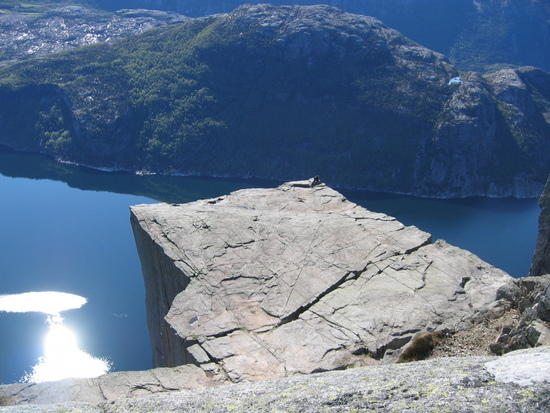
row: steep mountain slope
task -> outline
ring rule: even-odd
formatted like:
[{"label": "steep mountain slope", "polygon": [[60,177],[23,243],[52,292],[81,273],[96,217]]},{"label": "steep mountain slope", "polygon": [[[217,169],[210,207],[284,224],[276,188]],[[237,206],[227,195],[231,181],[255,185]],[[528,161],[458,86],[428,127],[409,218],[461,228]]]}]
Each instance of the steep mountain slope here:
[{"label": "steep mountain slope", "polygon": [[260,177],[284,180],[319,174],[330,184],[432,196],[538,196],[550,170],[550,75],[534,68],[500,71],[485,76],[466,74],[461,81],[448,83],[459,74],[442,55],[424,48],[370,17],[347,14],[328,6],[300,7],[263,6],[245,6],[229,14],[194,20],[105,45],[98,45],[29,63],[18,64],[0,71],[0,143],[19,150],[38,151],[78,163],[171,173]]},{"label": "steep mountain slope", "polygon": [[470,70],[498,64],[530,65],[550,70],[550,48],[550,3],[543,0],[395,0],[201,0],[87,0],[101,7],[112,9],[127,7],[157,8],[177,11],[190,16],[202,16],[214,13],[229,12],[241,4],[260,3],[270,3],[276,5],[308,5],[322,3],[338,7],[349,12],[373,16],[425,46],[450,56],[452,62],[461,69]]}]

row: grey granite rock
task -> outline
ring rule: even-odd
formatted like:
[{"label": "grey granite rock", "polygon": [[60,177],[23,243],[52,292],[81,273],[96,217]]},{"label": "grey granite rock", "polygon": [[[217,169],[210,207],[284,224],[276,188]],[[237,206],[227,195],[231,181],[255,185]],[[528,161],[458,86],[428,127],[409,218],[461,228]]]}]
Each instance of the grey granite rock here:
[{"label": "grey granite rock", "polygon": [[539,204],[541,209],[539,220],[539,232],[535,254],[531,270],[529,275],[536,276],[546,274],[550,274],[550,174],[545,188],[540,198]]},{"label": "grey granite rock", "polygon": [[[150,325],[166,319],[159,327],[151,330],[157,363],[169,365],[171,360],[185,359],[210,369],[214,364],[232,381],[255,380],[339,369],[355,365],[371,364],[382,358],[393,360],[401,348],[419,331],[454,332],[469,328],[475,318],[494,309],[498,293],[512,278],[470,253],[440,241],[432,243],[430,235],[384,214],[371,212],[345,199],[342,195],[323,184],[313,185],[311,180],[287,183],[277,188],[241,190],[223,197],[180,205],[159,204],[132,206],[132,221],[146,282]],[[179,338],[158,333],[175,329]]]},{"label": "grey granite rock", "polygon": [[522,278],[516,280],[506,288],[513,286],[517,287],[506,293],[509,294],[509,300],[515,308],[519,311],[520,315],[519,319],[515,322],[505,326],[501,330],[500,334],[495,343],[491,344],[490,349],[497,354],[502,354],[511,351],[529,347],[547,346],[550,345],[550,274],[546,275]]},{"label": "grey granite rock", "polygon": [[442,358],[426,361],[359,368],[279,379],[280,380],[235,384],[197,390],[150,395],[97,404],[80,404],[70,403],[51,405],[23,405],[0,408],[1,413],[53,412],[110,413],[143,412],[299,412],[468,412],[545,412],[550,404],[550,347],[515,352],[503,357],[484,357]]},{"label": "grey granite rock", "polygon": [[550,387],[550,347],[543,347],[535,350],[519,350],[489,362],[485,363],[485,367],[494,375],[496,381],[501,382],[518,384],[520,386],[528,386],[538,382],[544,383]]}]

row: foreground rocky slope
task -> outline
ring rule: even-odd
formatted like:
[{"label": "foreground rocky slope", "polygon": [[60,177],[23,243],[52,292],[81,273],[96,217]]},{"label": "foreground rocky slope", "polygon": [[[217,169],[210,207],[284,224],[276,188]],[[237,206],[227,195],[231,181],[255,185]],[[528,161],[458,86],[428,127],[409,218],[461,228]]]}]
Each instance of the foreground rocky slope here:
[{"label": "foreground rocky slope", "polygon": [[115,13],[109,13],[77,6],[67,6],[40,13],[30,14],[13,12],[0,15],[0,65],[5,65],[12,61],[21,60],[82,46],[110,40],[142,32],[155,27],[185,21],[185,17],[175,13],[145,10],[120,10]]},{"label": "foreground rocky slope", "polygon": [[[227,196],[183,205],[138,206],[134,210],[134,226],[147,282],[150,315],[158,324],[161,313],[171,307],[168,321],[177,328],[196,329],[194,337],[173,344],[193,344],[188,350],[188,360],[196,364],[138,372],[117,372],[94,379],[71,379],[53,383],[0,385],[0,412],[102,412],[201,411],[209,412],[254,411],[344,412],[370,410],[385,411],[464,411],[541,412],[550,402],[550,275],[512,279],[468,253],[441,243],[429,244],[429,236],[413,227],[405,227],[386,215],[373,213],[354,205],[316,180],[288,183],[276,189],[242,190]],[[323,356],[317,370],[370,364],[374,366],[237,384],[227,383],[298,373],[295,366],[312,359],[329,340],[342,342],[368,337],[358,350],[331,367]],[[271,366],[263,365],[265,354],[239,339],[230,349],[233,333],[240,332],[268,350],[266,339],[273,330],[285,330],[294,323],[294,329],[276,335],[277,344],[295,346],[290,354],[273,348],[269,355],[285,361],[285,372],[277,371],[277,360],[267,359]],[[287,304],[301,306],[295,314],[271,325],[263,307],[287,310]],[[390,331],[398,350],[386,349],[382,362],[366,346],[382,343]],[[456,354],[486,354],[490,350],[501,353],[520,348],[543,345],[547,347],[514,351],[503,356],[447,357]],[[342,279],[312,299],[307,296],[341,272]],[[233,351],[223,359],[199,360],[215,348]],[[205,341],[201,338],[230,324],[243,323],[247,328],[232,328]],[[433,360],[400,364],[387,364],[383,361],[407,361],[429,357]],[[167,344],[165,324],[156,342]],[[344,345],[328,350],[324,355],[347,351]],[[176,284],[183,285],[190,294],[175,294]],[[410,326],[427,319],[420,332]],[[366,263],[362,271],[352,271],[362,260]],[[196,309],[188,324],[181,322]],[[239,368],[251,369],[236,377]],[[176,295],[173,305],[166,301]]]},{"label": "foreground rocky slope", "polygon": [[[277,5],[299,5],[326,4],[338,7],[348,12],[362,14],[378,18],[423,45],[449,56],[457,67],[466,70],[475,70],[498,64],[533,65],[550,71],[550,54],[545,51],[550,49],[550,33],[547,28],[550,17],[550,6],[548,2],[535,0],[487,0],[481,1],[467,0],[272,0],[268,2]],[[93,4],[110,9],[130,7],[158,8],[175,11],[191,16],[203,16],[208,14],[228,12],[242,4],[265,3],[265,0],[217,0],[213,1],[197,0],[89,0]]]},{"label": "foreground rocky slope", "polygon": [[546,274],[550,274],[550,175],[549,177],[546,186],[541,196],[539,203],[541,210],[539,221],[539,234],[537,244],[530,275],[535,276]]},{"label": "foreground rocky slope", "polygon": [[[275,411],[324,412],[374,411],[383,412],[416,412],[439,411],[454,412],[477,411],[521,412],[544,412],[550,402],[550,347],[513,352],[501,358],[491,357],[445,358],[421,362],[351,369],[282,379],[274,381],[247,383],[186,391],[180,391],[93,403],[69,402],[55,404],[21,405],[10,407],[0,407],[1,413],[52,412],[106,413],[191,411],[196,412],[271,412]],[[42,385],[43,393],[51,396],[53,391],[63,389],[60,385]],[[5,386],[0,386],[0,394],[4,394]]]},{"label": "foreground rocky slope", "polygon": [[40,152],[78,163],[135,170],[216,176],[251,177],[287,180],[320,174],[330,184],[428,196],[535,196],[540,193],[550,168],[550,74],[533,68],[499,71],[486,76],[470,73],[449,84],[458,73],[443,56],[422,47],[372,18],[348,14],[324,6],[304,7],[247,6],[226,15],[200,19],[134,37],[0,70],[0,143],[19,150]]},{"label": "foreground rocky slope", "polygon": [[224,197],[181,205],[156,204],[132,207],[132,222],[146,283],[149,320],[156,365],[167,366],[188,363],[198,364],[206,373],[221,373],[231,381],[256,380],[375,363],[378,359],[397,360],[405,345],[422,332],[452,333],[468,329],[482,318],[503,313],[510,303],[499,299],[500,291],[512,281],[511,277],[469,253],[440,241],[432,243],[430,235],[412,227],[406,227],[392,217],[371,212],[348,201],[337,192],[314,180],[288,183],[274,189],[241,190]]}]

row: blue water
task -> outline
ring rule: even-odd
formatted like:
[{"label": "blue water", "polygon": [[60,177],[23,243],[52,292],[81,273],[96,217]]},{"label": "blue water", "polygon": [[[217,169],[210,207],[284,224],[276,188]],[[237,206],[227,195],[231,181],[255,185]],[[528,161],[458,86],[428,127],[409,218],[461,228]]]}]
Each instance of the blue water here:
[{"label": "blue water", "polygon": [[[86,297],[90,301],[82,310],[67,312],[65,318],[77,333],[86,350],[95,355],[104,356],[113,360],[115,369],[142,369],[150,367],[150,359],[143,301],[144,294],[139,265],[128,222],[128,205],[152,201],[148,198],[104,192],[74,190],[61,182],[0,177],[0,192],[1,196],[0,215],[4,218],[0,238],[0,272],[2,280],[1,293],[6,294],[30,291],[63,291]],[[45,330],[44,317],[37,315],[0,313],[0,329],[2,336],[0,347],[0,375],[2,382],[17,380],[22,376],[23,370],[30,368],[41,354],[41,341]],[[32,328],[25,324],[31,319]]]},{"label": "blue water", "polygon": [[[95,356],[107,358],[112,361],[114,370],[135,370],[151,368],[151,354],[146,321],[143,281],[129,221],[128,205],[158,201],[183,202],[219,195],[244,187],[275,185],[268,182],[173,177],[139,176],[98,172],[83,168],[59,164],[41,156],[0,152],[0,294],[50,290],[68,292],[86,297],[89,303],[81,309],[65,312],[66,323],[78,334],[82,348]],[[346,196],[372,210],[385,212],[461,247],[471,250],[489,262],[504,269],[515,276],[524,276],[528,271],[536,239],[538,211],[536,200],[490,199],[434,200],[384,194],[344,191]],[[0,383],[16,382],[34,365],[42,350],[42,339],[46,330],[45,317],[38,314],[22,314],[0,313]]]},{"label": "blue water", "polygon": [[434,239],[443,239],[452,244],[471,251],[486,261],[504,270],[514,277],[522,277],[528,275],[536,242],[540,209],[536,199],[500,199],[478,198],[446,200],[416,198],[412,197],[386,194],[358,193],[344,192],[348,198],[369,209],[386,213],[396,217],[405,224],[412,225],[432,234]]}]

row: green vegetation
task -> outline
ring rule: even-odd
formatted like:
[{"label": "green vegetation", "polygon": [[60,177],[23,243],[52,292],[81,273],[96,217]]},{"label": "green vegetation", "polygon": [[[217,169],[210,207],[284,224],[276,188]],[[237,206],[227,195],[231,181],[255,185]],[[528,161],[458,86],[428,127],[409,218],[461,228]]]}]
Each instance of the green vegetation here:
[{"label": "green vegetation", "polygon": [[[271,176],[274,167],[278,173],[318,173],[349,175],[350,169],[376,166],[387,169],[396,151],[388,150],[397,145],[413,150],[415,143],[408,135],[430,127],[426,123],[439,108],[441,97],[432,85],[417,78],[414,85],[426,98],[419,102],[416,96],[391,86],[398,76],[404,82],[414,75],[405,71],[395,73],[390,51],[382,49],[377,56],[358,48],[340,56],[331,50],[314,58],[308,54],[285,58],[286,48],[256,27],[236,26],[224,19],[208,18],[173,27],[168,27],[114,43],[93,46],[0,70],[1,101],[0,112],[18,121],[3,131],[8,140],[20,142],[33,135],[36,139],[27,145],[52,155],[90,163],[123,165],[135,169],[145,168],[165,172],[184,170],[222,174]],[[409,153],[403,150],[402,182],[411,180]],[[333,48],[349,48],[344,37],[334,37]],[[340,153],[342,169],[334,164],[332,151]],[[42,99],[30,98],[37,88],[41,88]],[[391,175],[381,173],[380,180],[395,182]],[[400,115],[394,111],[397,101],[405,108]],[[298,158],[306,164],[295,163]]]},{"label": "green vegetation", "polygon": [[[92,46],[0,69],[0,116],[3,121],[0,142],[17,149],[44,152],[56,157],[99,166],[114,166],[137,170],[146,169],[165,173],[180,172],[214,175],[267,177],[281,179],[319,174],[330,182],[395,191],[411,191],[419,171],[430,174],[431,164],[418,168],[418,156],[428,149],[421,145],[432,139],[437,122],[453,122],[442,108],[456,88],[446,86],[452,68],[435,58],[418,55],[412,50],[397,53],[374,29],[360,41],[353,41],[338,28],[317,28],[284,35],[257,24],[256,20],[237,14],[227,17],[210,17],[159,29],[111,43]],[[518,147],[502,146],[511,153],[533,151],[530,139]],[[433,150],[441,154],[443,164],[449,156],[436,145]],[[451,143],[455,127],[450,123],[447,128]],[[506,157],[512,166],[518,163],[515,155]],[[499,118],[497,127],[508,130],[504,121]]]}]

